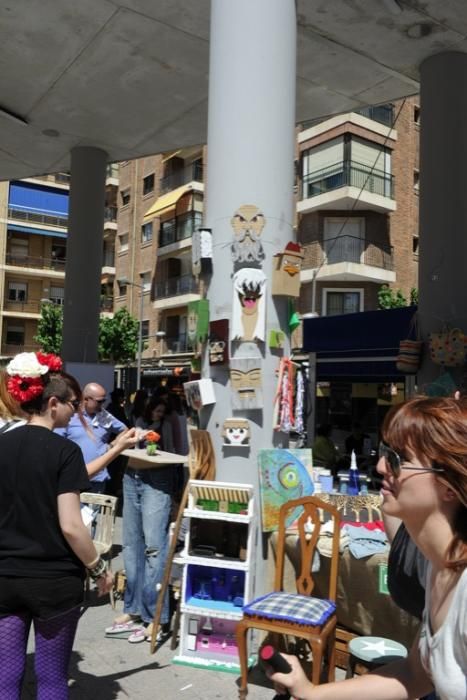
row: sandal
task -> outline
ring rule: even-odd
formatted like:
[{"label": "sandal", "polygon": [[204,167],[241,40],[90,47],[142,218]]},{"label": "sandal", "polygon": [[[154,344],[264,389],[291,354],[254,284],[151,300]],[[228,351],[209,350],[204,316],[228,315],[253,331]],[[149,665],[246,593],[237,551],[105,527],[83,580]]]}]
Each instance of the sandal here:
[{"label": "sandal", "polygon": [[127,639],[134,631],[141,628],[141,622],[136,619],[131,619],[126,622],[119,623],[115,621],[112,626],[105,629],[105,637],[120,638]]},{"label": "sandal", "polygon": [[134,629],[127,639],[129,643],[134,644],[140,643],[145,641],[149,639],[150,640],[151,633],[148,634],[148,627],[142,626],[141,627],[141,623],[137,628]]}]

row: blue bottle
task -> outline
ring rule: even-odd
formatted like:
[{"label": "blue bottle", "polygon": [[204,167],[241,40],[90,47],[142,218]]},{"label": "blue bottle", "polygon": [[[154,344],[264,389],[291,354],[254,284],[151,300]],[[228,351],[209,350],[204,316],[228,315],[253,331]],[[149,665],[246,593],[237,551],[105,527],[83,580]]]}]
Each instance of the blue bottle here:
[{"label": "blue bottle", "polygon": [[353,496],[359,494],[360,488],[360,480],[356,457],[354,449],[352,450],[351,457],[351,464],[349,472],[349,480],[347,494]]}]

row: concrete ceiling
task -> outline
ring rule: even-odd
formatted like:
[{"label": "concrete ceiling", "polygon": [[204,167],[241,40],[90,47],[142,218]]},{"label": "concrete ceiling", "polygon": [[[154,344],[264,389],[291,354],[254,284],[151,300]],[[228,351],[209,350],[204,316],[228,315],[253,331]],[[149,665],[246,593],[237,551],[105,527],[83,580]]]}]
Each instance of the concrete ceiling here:
[{"label": "concrete ceiling", "polygon": [[[27,120],[25,126],[0,114],[0,179],[11,179],[69,169],[69,150],[75,145],[99,146],[109,152],[109,161],[124,160],[205,142],[208,86],[209,24],[210,0],[4,0],[0,0],[0,107]],[[467,3],[462,0],[297,0],[298,30],[297,122],[391,100],[418,92],[418,66],[423,59],[437,52],[467,50]]]}]

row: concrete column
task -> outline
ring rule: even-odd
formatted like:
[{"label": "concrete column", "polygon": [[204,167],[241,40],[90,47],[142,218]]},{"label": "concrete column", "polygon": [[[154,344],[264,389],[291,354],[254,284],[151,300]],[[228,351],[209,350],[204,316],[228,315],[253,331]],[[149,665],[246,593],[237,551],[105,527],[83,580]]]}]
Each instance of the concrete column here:
[{"label": "concrete column", "polygon": [[69,226],[66,263],[64,321],[62,353],[66,362],[90,363],[97,362],[97,351],[100,305],[101,272],[102,267],[105,189],[107,153],[99,149],[90,147],[78,147],[71,150],[71,172]]},{"label": "concrete column", "polygon": [[[207,192],[205,223],[213,232],[213,273],[208,292],[211,320],[232,318],[234,262],[230,251],[234,237],[231,219],[241,205],[254,205],[264,215],[265,223],[261,238],[265,256],[260,267],[267,278],[266,311],[266,342],[230,343],[231,357],[256,357],[261,359],[264,406],[262,410],[232,411],[228,366],[210,366],[205,358],[203,376],[211,376],[215,384],[216,402],[210,414],[205,408],[201,421],[210,431],[216,451],[218,480],[258,484],[257,453],[260,448],[288,445],[288,436],[273,432],[273,402],[277,382],[276,371],[282,352],[272,353],[267,344],[268,329],[287,329],[287,298],[271,296],[272,255],[281,251],[293,237],[294,205],[293,186],[296,62],[296,26],[295,3],[291,0],[218,0],[212,3],[211,19],[208,129]],[[221,435],[223,420],[232,416],[245,417],[250,421],[251,449],[223,448]],[[287,342],[283,355],[288,355],[289,346]]]},{"label": "concrete column", "polygon": [[[467,54],[452,52],[432,56],[421,64],[421,130],[420,153],[420,240],[419,305],[420,327],[425,341],[430,332],[441,330],[443,324],[462,328],[467,334],[467,303],[466,280],[467,242],[467,139]],[[418,377],[419,389],[439,375],[440,368],[431,362],[427,353]],[[463,374],[464,368],[448,369],[458,381]]]}]

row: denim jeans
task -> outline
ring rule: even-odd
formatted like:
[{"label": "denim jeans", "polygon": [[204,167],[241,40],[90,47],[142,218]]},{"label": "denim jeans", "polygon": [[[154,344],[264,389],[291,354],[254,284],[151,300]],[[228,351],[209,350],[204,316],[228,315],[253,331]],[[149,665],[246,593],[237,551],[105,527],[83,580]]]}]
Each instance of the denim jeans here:
[{"label": "denim jeans", "polygon": [[[123,557],[126,575],[126,587],[124,599],[124,612],[139,615],[145,623],[151,622],[154,615],[157,598],[156,585],[162,581],[168,550],[168,528],[171,506],[171,498],[173,489],[171,468],[161,468],[137,471],[128,468],[123,479]],[[169,616],[168,596],[166,594],[161,616],[161,623],[167,623]]]}]

